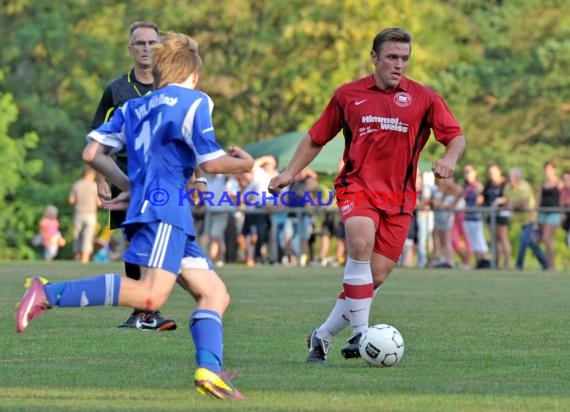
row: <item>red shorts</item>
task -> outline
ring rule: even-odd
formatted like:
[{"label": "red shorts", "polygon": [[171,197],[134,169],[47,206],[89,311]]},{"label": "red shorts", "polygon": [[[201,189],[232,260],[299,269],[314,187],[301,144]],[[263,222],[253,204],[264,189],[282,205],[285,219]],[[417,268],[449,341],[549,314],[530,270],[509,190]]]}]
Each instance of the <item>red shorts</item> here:
[{"label": "red shorts", "polygon": [[373,252],[377,253],[395,262],[399,260],[407,237],[412,218],[412,214],[386,211],[378,208],[368,199],[365,196],[355,197],[349,201],[346,195],[339,203],[339,210],[341,219],[345,222],[348,218],[356,216],[362,216],[371,218],[374,222],[376,230],[375,241]]}]

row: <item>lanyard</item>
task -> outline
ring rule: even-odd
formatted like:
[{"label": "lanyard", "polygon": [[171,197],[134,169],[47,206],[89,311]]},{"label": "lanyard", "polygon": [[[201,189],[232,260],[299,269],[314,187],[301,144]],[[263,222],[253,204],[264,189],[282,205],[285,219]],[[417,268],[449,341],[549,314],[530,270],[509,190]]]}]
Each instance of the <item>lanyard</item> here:
[{"label": "lanyard", "polygon": [[[142,94],[137,87],[135,83],[131,81],[130,70],[128,73],[128,83],[131,83],[133,87],[134,91],[135,90],[139,97],[143,95]],[[147,93],[147,94],[151,92],[150,89]]]}]

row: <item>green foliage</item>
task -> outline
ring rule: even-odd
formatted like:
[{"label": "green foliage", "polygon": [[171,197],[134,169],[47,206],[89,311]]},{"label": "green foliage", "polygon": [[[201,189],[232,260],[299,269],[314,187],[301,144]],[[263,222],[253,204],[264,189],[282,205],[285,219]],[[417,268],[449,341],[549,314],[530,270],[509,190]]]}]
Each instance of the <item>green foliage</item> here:
[{"label": "green foliage", "polygon": [[521,166],[532,175],[539,174],[543,162],[551,157],[568,166],[568,152],[570,117],[565,106],[570,100],[569,78],[563,74],[562,67],[567,67],[570,62],[568,34],[570,20],[569,7],[556,2],[545,3],[540,1],[528,0],[524,2],[498,2],[494,5],[488,2],[455,2],[457,6],[472,14],[471,24],[473,49],[480,50],[479,58],[468,63],[460,62],[448,67],[446,75],[434,81],[434,86],[444,94],[460,118],[469,139],[468,161],[480,164],[488,163],[491,158],[506,166]]},{"label": "green foliage", "polygon": [[[28,197],[20,196],[22,192],[41,170],[42,162],[38,160],[30,160],[27,156],[27,152],[34,149],[39,141],[36,134],[32,132],[27,133],[19,138],[13,138],[8,135],[8,130],[11,124],[17,120],[18,111],[10,94],[0,92],[0,110],[3,114],[0,118],[0,163],[2,167],[2,177],[0,183],[0,230],[4,234],[0,239],[0,259],[11,258],[28,258],[34,255],[25,242],[29,238],[30,228],[34,227],[35,223],[33,203],[30,203]],[[0,72],[0,83],[3,77]]]},{"label": "green foliage", "polygon": [[[0,15],[0,33],[4,41],[0,53],[6,78],[0,85],[1,106],[8,106],[1,121],[7,135],[17,137],[0,156],[9,159],[7,176],[0,184],[0,193],[21,183],[30,186],[37,182],[39,191],[58,186],[51,194],[66,193],[81,165],[80,153],[103,87],[130,67],[131,61],[127,49],[127,27],[135,20],[155,20],[163,30],[184,31],[199,40],[204,63],[200,87],[215,99],[214,120],[221,143],[242,145],[292,131],[307,129],[319,115],[337,86],[372,71],[369,52],[373,36],[384,27],[397,25],[408,28],[414,36],[409,76],[441,92],[464,128],[469,147],[462,161],[482,166],[495,160],[505,167],[521,166],[533,184],[537,184],[544,160],[552,158],[563,168],[570,166],[570,77],[565,73],[570,65],[570,4],[557,0],[523,0],[517,1],[453,0],[434,2],[371,0],[329,0],[272,2],[252,0],[223,0],[185,5],[175,1],[116,2],[109,0],[48,1],[6,0]],[[40,210],[45,203],[62,203],[60,198],[44,198],[39,206],[14,191],[10,194],[33,210]],[[429,163],[442,154],[442,147],[431,141],[422,156]],[[16,162],[27,152],[25,168]]]}]

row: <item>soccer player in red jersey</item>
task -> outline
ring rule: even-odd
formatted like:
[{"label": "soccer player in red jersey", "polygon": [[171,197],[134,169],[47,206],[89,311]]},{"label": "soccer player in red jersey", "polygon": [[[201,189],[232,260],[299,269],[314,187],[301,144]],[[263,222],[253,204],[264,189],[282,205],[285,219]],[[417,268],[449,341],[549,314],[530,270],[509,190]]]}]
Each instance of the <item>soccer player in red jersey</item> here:
[{"label": "soccer player in red jersey", "polygon": [[465,147],[465,140],[461,128],[444,101],[437,93],[405,76],[411,53],[411,34],[401,28],[387,28],[374,37],[370,58],[376,70],[370,75],[343,85],[337,89],[322,114],[300,143],[290,163],[282,173],[272,179],[268,188],[273,194],[290,184],[294,176],[311,163],[325,145],[342,130],[345,136],[344,167],[335,180],[338,205],[341,217],[345,223],[348,257],[344,272],[343,289],[326,321],[308,336],[309,351],[307,362],[312,363],[326,363],[328,350],[333,337],[345,327],[351,324],[352,334],[341,353],[346,358],[359,357],[358,344],[361,335],[368,327],[370,307],[374,296],[395,266],[403,248],[415,205],[415,178],[419,156],[433,129],[436,140],[447,147],[443,156],[431,166],[436,177],[449,178],[454,174],[457,162]]}]

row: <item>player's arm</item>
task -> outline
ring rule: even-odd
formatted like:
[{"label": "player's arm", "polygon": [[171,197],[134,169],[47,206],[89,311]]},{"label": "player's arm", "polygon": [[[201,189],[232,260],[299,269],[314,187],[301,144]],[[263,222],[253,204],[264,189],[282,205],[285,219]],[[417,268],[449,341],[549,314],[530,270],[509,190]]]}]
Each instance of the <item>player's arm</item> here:
[{"label": "player's arm", "polygon": [[459,135],[449,141],[446,148],[444,156],[439,160],[433,163],[432,170],[437,178],[448,178],[454,175],[457,162],[459,159],[465,148],[465,139],[464,135]]},{"label": "player's arm", "polygon": [[[105,122],[108,121],[115,109],[111,86],[109,85],[104,90],[95,113],[92,121],[91,128],[96,129]],[[104,176],[98,173],[96,178],[96,182],[98,190],[98,194],[101,199],[107,200],[111,198],[111,192],[108,184]]]},{"label": "player's arm", "polygon": [[106,146],[91,138],[83,151],[82,157],[85,162],[98,172],[105,176],[109,181],[122,190],[126,192],[130,191],[130,183],[128,177],[122,171],[111,156],[112,151],[112,147]]},{"label": "player's arm", "polygon": [[193,174],[189,181],[187,182],[185,187],[187,191],[195,189],[190,196],[194,202],[198,202],[200,198],[200,193],[206,193],[208,188],[207,186],[208,182],[206,173],[198,165],[195,169]]},{"label": "player's arm", "polygon": [[113,199],[101,201],[101,206],[108,210],[127,210],[129,205],[130,199],[130,192],[123,191]]},{"label": "player's arm", "polygon": [[278,193],[280,189],[290,185],[294,177],[311,163],[321,151],[323,146],[319,145],[314,142],[309,134],[306,134],[299,144],[290,162],[283,172],[271,179],[268,190],[273,193]]},{"label": "player's arm", "polygon": [[236,174],[250,171],[254,164],[254,160],[252,156],[242,149],[236,146],[232,146],[228,150],[227,154],[201,163],[199,168],[207,173],[214,174]]},{"label": "player's arm", "polygon": [[95,181],[97,185],[98,193],[99,198],[105,200],[110,199],[111,197],[111,193],[110,188],[105,178],[101,173],[97,173],[96,179]]}]

